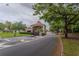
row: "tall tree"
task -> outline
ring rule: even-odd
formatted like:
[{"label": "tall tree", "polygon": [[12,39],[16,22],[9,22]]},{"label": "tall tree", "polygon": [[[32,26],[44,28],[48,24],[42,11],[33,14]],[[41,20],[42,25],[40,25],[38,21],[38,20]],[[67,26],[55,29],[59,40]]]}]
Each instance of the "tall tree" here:
[{"label": "tall tree", "polygon": [[64,26],[64,31],[66,39],[68,36],[68,26],[72,24],[74,24],[78,21],[79,17],[79,5],[77,4],[69,4],[65,3],[59,4],[45,3],[38,3],[34,5],[33,8],[35,10],[34,15],[38,15],[40,18],[41,19],[45,20],[46,21],[50,24],[54,21],[57,21],[58,19],[62,21],[64,24],[63,23]]}]

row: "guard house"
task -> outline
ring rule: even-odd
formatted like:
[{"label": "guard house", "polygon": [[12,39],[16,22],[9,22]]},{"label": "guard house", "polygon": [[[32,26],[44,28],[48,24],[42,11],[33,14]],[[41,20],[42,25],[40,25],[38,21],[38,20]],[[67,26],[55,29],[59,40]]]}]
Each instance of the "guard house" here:
[{"label": "guard house", "polygon": [[35,35],[42,35],[46,34],[46,25],[41,23],[40,21],[36,21],[38,22],[36,23],[30,26],[32,26],[32,33]]}]

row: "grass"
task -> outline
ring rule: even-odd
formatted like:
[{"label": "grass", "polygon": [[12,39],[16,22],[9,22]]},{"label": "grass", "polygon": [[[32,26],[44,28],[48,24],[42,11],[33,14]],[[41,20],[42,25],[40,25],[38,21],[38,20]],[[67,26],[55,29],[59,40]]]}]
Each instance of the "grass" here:
[{"label": "grass", "polygon": [[[0,35],[1,38],[9,38],[14,37],[14,34],[10,32],[1,32]],[[30,36],[32,34],[24,34],[16,33],[16,37],[19,36]]]},{"label": "grass", "polygon": [[64,50],[64,55],[67,56],[79,56],[79,40],[74,39],[70,39],[62,38]]}]

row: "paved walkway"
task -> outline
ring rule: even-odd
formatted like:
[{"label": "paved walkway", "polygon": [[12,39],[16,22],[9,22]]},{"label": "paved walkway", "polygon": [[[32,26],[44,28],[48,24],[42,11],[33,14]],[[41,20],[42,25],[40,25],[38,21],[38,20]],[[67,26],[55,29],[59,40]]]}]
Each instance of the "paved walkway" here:
[{"label": "paved walkway", "polygon": [[53,51],[53,55],[56,56],[63,56],[63,45],[61,37],[61,35],[56,35],[57,37],[57,42],[55,47]]}]

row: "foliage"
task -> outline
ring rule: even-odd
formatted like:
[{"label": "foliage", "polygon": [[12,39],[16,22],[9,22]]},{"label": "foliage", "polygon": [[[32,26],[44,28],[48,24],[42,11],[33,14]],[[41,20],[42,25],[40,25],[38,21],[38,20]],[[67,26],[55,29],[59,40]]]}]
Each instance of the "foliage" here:
[{"label": "foliage", "polygon": [[13,28],[11,29],[18,31],[16,30],[20,31],[18,30],[24,30],[26,28],[26,24],[24,24],[21,22],[16,22],[14,23],[13,23],[11,28]]},{"label": "foliage", "polygon": [[14,31],[14,36],[16,36],[16,30],[17,31],[23,30],[27,27],[26,26],[25,24],[22,24],[22,22],[16,22],[12,24],[12,30],[14,30],[15,32]]},{"label": "foliage", "polygon": [[61,29],[62,33],[63,31],[64,26],[62,21],[60,20],[56,21],[53,21],[50,26],[50,30],[52,31],[56,31],[57,29]]},{"label": "foliage", "polygon": [[9,29],[10,31],[11,29],[11,24],[12,26],[11,22],[7,21],[5,23],[5,27]]},{"label": "foliage", "polygon": [[74,32],[79,32],[79,22],[77,22],[73,27]]},{"label": "foliage", "polygon": [[0,23],[0,30],[3,31],[5,27],[6,26],[2,23]]},{"label": "foliage", "polygon": [[16,36],[16,32],[19,31],[20,33],[20,30],[25,30],[26,26],[26,24],[23,24],[20,20],[20,22],[11,23],[13,22],[6,21],[5,23],[0,23],[0,31],[5,31],[6,32],[5,28],[6,30],[7,28],[8,32],[13,32],[14,30],[14,36]]},{"label": "foliage", "polygon": [[30,32],[18,32],[21,34],[31,34],[32,36],[32,33]]},{"label": "foliage", "polygon": [[79,17],[79,7],[78,9],[79,5],[79,4],[71,4],[63,3],[61,4],[57,3],[59,4],[54,3],[56,4],[48,3],[38,3],[34,5],[33,8],[35,10],[34,15],[39,15],[40,17],[40,19],[42,19],[46,21],[51,25],[53,26],[52,23],[54,21],[58,21],[58,19],[62,21],[61,22],[65,23],[62,25],[64,25],[63,30],[64,28],[65,37],[67,37],[68,29],[69,27],[68,26],[72,24],[74,24],[78,21]]}]

